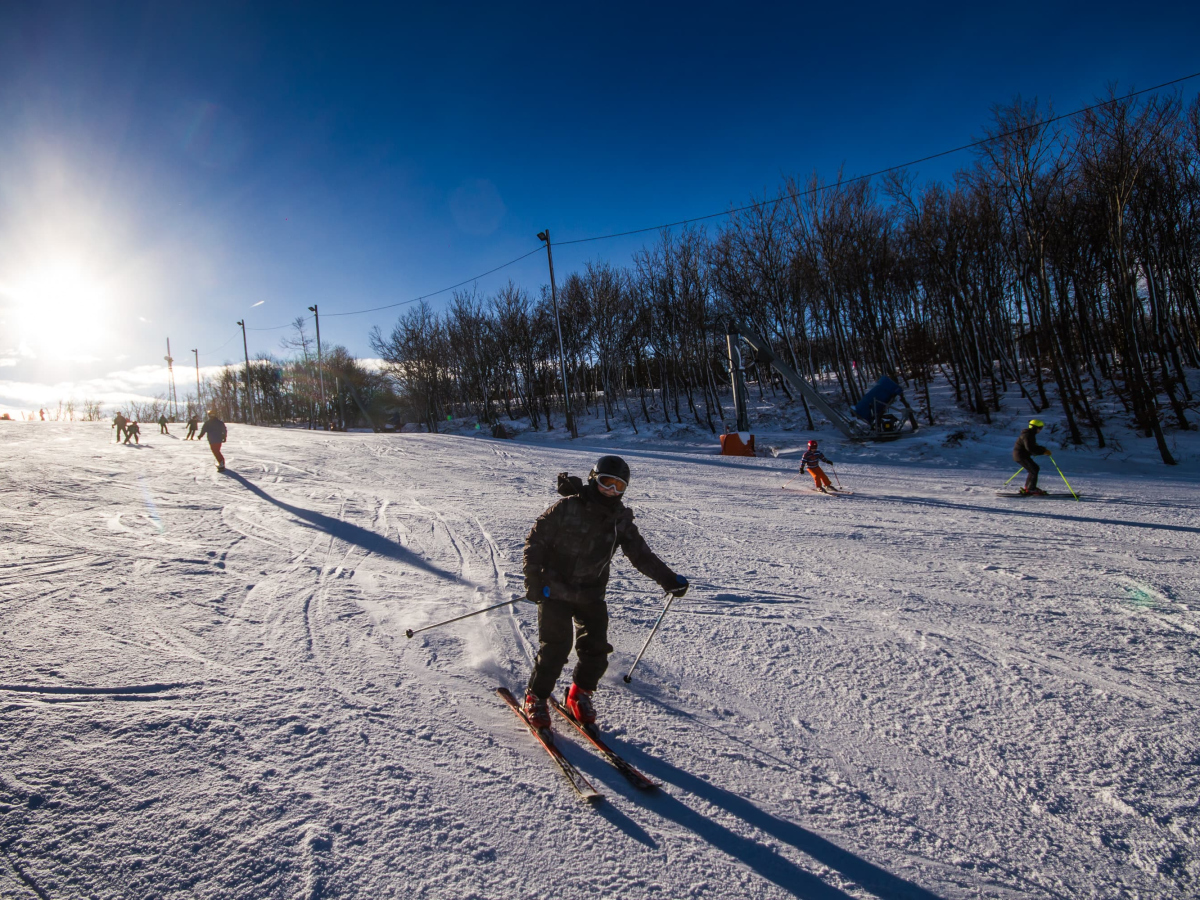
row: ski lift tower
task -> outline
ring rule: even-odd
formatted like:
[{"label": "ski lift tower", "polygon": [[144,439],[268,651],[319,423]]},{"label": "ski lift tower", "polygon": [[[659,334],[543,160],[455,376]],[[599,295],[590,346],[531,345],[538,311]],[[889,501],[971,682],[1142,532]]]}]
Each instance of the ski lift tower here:
[{"label": "ski lift tower", "polygon": [[[856,442],[892,440],[919,429],[916,413],[908,403],[900,386],[884,375],[852,409],[854,419],[835,410],[821,394],[775,355],[765,340],[736,319],[730,318],[726,322],[727,345],[738,433],[721,436],[723,455],[753,455],[753,436],[749,434],[745,384],[740,342],[745,341],[756,352],[758,362],[768,364],[849,439]],[[888,410],[898,399],[905,409],[899,417]],[[911,425],[911,432],[902,431],[906,422]],[[738,450],[748,446],[750,451]]]},{"label": "ski lift tower", "polygon": [[744,375],[744,368],[740,347],[740,334],[737,321],[730,319],[727,323],[726,332],[730,374],[735,414],[735,431],[720,436],[721,449],[722,455],[739,456],[755,456],[754,436],[750,434],[747,407],[747,393]]},{"label": "ski lift tower", "polygon": [[168,364],[171,393],[173,408],[173,420],[178,420],[178,408],[175,381],[173,373],[173,359],[171,355],[169,336],[167,339],[167,354],[164,358]]}]

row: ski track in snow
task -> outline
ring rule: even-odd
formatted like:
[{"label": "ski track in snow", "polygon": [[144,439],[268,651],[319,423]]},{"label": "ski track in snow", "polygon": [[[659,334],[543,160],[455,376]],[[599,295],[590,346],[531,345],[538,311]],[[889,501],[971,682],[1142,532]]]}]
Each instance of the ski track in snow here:
[{"label": "ski track in snow", "polygon": [[434,435],[335,435],[233,426],[226,475],[215,474],[204,445],[148,438],[139,450],[112,443],[107,425],[5,423],[8,452],[0,464],[0,684],[5,740],[0,747],[0,895],[17,897],[806,898],[1195,897],[1199,890],[1199,487],[1185,472],[1132,482],[1076,464],[1084,503],[1004,500],[992,494],[1010,467],[1003,458],[955,469],[868,449],[838,448],[838,475],[857,493],[837,498],[781,490],[795,463],[630,447],[631,505],[652,548],[695,585],[674,607],[628,687],[621,681],[661,608],[661,593],[618,556],[610,589],[614,657],[596,701],[616,747],[663,788],[647,796],[561,728],[559,745],[609,800],[594,810],[580,803],[493,690],[501,682],[520,692],[536,647],[536,609],[523,602],[406,640],[404,631],[518,596],[523,536],[553,495],[556,472],[587,473],[595,448]]}]

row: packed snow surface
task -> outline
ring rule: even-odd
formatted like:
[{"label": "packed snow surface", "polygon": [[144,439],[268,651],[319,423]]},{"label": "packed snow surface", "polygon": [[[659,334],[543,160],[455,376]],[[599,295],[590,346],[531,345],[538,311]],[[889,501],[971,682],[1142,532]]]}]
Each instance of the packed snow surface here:
[{"label": "packed snow surface", "polygon": [[[326,434],[231,425],[227,473],[217,474],[206,446],[146,432],[141,447],[114,444],[108,424],[1,423],[6,452],[0,463],[0,698],[0,896],[18,898],[498,898],[1195,897],[1198,894],[1200,492],[1195,469],[1061,452],[1055,456],[1083,501],[1000,499],[1013,434],[953,449],[921,435],[883,446],[822,442],[850,496],[818,496],[795,474],[796,456],[722,459],[708,446],[431,435]],[[561,726],[558,744],[608,799],[595,808],[581,802],[494,689],[522,690],[536,642],[536,608],[524,602],[405,639],[405,632],[523,594],[520,550],[532,521],[553,499],[556,472],[584,474],[599,453],[618,451],[634,468],[628,500],[651,547],[694,586],[671,610],[628,686],[621,681],[662,607],[662,594],[618,555],[611,588],[613,662],[595,700],[614,746],[662,787],[644,794]],[[1049,464],[1042,485],[1066,491]]]}]

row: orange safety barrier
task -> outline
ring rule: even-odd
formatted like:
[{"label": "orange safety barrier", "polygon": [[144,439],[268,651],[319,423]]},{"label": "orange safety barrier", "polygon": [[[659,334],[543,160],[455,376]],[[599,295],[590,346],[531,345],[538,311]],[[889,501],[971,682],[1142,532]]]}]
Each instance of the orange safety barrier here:
[{"label": "orange safety barrier", "polygon": [[734,432],[720,436],[721,450],[722,455],[735,456],[756,456],[754,435],[747,432]]}]

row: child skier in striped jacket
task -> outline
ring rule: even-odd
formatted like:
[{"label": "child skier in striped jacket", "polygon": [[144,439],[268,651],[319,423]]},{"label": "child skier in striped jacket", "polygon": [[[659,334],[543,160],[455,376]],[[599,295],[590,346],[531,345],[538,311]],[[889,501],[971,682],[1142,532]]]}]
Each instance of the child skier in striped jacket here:
[{"label": "child skier in striped jacket", "polygon": [[827,488],[832,488],[831,482],[818,463],[823,462],[831,464],[831,460],[825,457],[817,448],[816,440],[809,440],[807,450],[801,459],[800,472],[804,473],[806,468],[813,477],[815,489],[825,494]]}]

